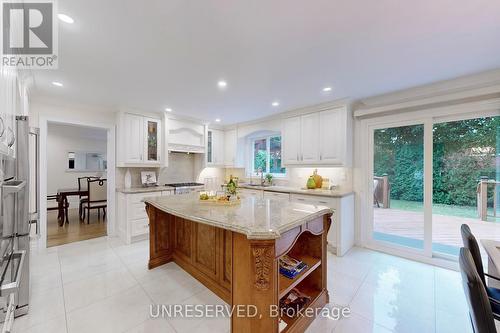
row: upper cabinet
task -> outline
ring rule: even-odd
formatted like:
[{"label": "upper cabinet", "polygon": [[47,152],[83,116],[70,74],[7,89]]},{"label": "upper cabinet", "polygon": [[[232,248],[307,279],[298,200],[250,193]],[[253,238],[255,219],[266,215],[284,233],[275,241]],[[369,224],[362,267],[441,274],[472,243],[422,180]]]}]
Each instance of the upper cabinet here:
[{"label": "upper cabinet", "polygon": [[130,113],[120,112],[117,116],[117,164],[119,167],[136,166],[160,166],[162,162],[162,145],[163,137],[161,129],[162,122],[160,118],[147,117],[140,115]]},{"label": "upper cabinet", "polygon": [[144,155],[146,163],[160,163],[160,148],[161,138],[160,134],[161,126],[161,121],[157,119],[151,118],[144,118],[144,122],[143,124],[145,132],[145,149]]},{"label": "upper cabinet", "polygon": [[243,149],[240,148],[244,144],[239,144],[238,138],[238,134],[237,129],[229,129],[224,132],[224,166],[227,168],[244,168],[244,160]]},{"label": "upper cabinet", "polygon": [[207,141],[206,156],[206,160],[207,166],[224,166],[225,162],[224,157],[224,152],[225,148],[224,143],[224,133],[222,130],[212,129],[207,129]]},{"label": "upper cabinet", "polygon": [[352,122],[349,109],[345,106],[288,118],[284,120],[283,135],[283,153],[285,165],[318,166],[350,166],[352,162]]}]

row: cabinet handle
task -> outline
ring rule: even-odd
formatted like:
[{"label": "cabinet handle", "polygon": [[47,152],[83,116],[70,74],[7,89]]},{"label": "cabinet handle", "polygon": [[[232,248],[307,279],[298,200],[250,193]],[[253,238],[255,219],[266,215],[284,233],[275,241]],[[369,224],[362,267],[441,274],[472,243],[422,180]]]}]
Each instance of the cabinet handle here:
[{"label": "cabinet handle", "polygon": [[301,159],[303,162],[303,154],[301,154]]},{"label": "cabinet handle", "polygon": [[319,157],[320,159],[321,161],[322,159],[322,155],[321,153]]},{"label": "cabinet handle", "polygon": [[4,121],[2,117],[0,117],[1,126],[0,137],[2,137],[4,135],[5,131],[5,125]]},{"label": "cabinet handle", "polygon": [[13,130],[9,127],[8,130],[10,131],[12,136],[10,142],[9,140],[8,146],[9,148],[13,146],[15,142],[15,135]]},{"label": "cabinet handle", "polygon": [[297,161],[299,161],[299,154],[297,152]]}]

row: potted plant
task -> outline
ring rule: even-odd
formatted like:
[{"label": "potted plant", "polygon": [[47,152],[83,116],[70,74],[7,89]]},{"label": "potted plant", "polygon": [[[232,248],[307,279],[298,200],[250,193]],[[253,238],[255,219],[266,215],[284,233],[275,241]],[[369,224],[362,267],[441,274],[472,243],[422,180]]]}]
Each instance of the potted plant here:
[{"label": "potted plant", "polygon": [[269,185],[272,185],[273,175],[269,173],[265,176],[267,182],[268,182]]}]

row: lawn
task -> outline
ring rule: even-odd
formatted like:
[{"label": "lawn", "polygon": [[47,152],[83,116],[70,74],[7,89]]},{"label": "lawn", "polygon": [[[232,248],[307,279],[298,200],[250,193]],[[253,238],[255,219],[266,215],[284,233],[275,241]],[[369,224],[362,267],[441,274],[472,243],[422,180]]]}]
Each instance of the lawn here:
[{"label": "lawn", "polygon": [[[462,217],[467,218],[471,218],[478,219],[477,211],[475,206],[461,206],[441,204],[433,204],[433,214]],[[410,211],[423,211],[423,203],[421,202],[410,201],[400,200],[391,200],[390,203],[392,209],[396,209]],[[489,215],[493,214],[493,210],[491,207],[489,210]],[[493,218],[489,218],[489,220],[496,220]]]}]

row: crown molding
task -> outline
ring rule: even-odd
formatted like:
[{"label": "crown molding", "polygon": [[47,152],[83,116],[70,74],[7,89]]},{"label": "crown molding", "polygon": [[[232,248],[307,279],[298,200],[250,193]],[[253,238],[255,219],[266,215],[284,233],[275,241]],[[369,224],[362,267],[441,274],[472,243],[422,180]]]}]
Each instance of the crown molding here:
[{"label": "crown molding", "polygon": [[255,125],[264,122],[274,121],[301,115],[328,110],[335,108],[344,107],[350,107],[351,100],[348,98],[339,99],[318,104],[297,108],[292,109],[288,110],[265,117],[260,118],[253,120],[224,126],[224,129],[227,130],[236,129],[240,127]]},{"label": "crown molding", "polygon": [[495,98],[500,92],[500,69],[496,69],[480,73],[420,86],[378,96],[371,97],[359,100],[353,105],[355,117],[368,117],[396,111],[400,112],[406,110],[413,111],[431,106],[447,103],[458,103],[473,99]]}]

